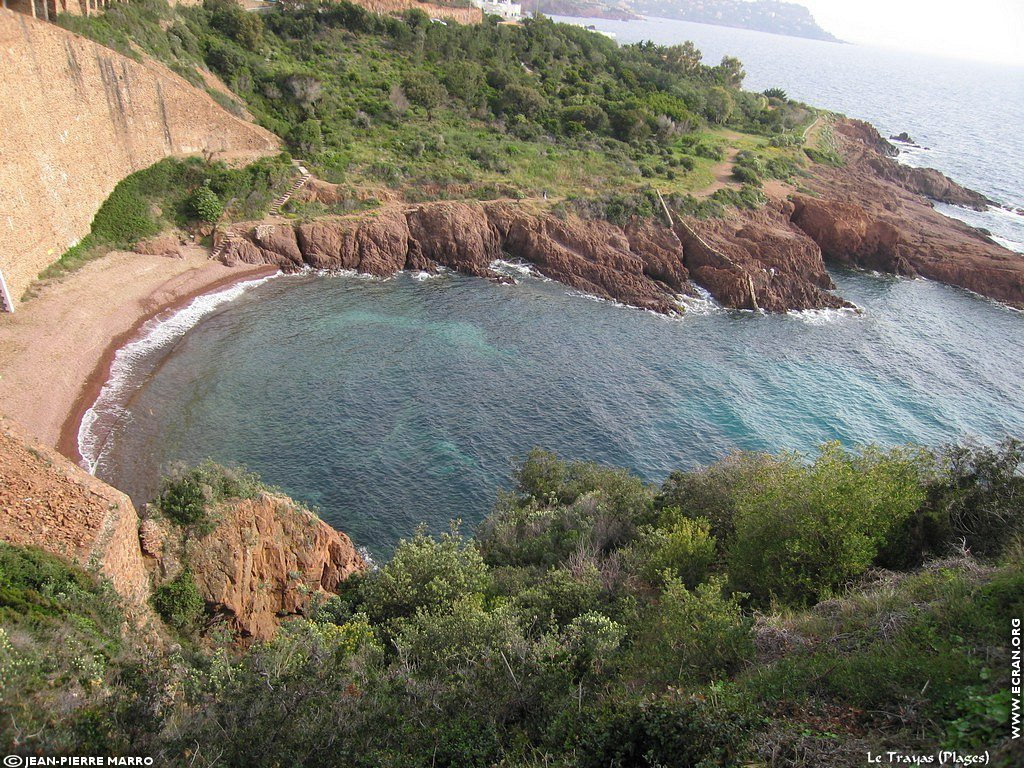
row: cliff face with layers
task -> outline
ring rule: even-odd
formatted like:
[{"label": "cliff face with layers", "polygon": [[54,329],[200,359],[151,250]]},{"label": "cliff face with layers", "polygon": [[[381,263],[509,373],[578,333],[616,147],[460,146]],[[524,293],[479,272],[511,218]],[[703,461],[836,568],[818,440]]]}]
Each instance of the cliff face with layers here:
[{"label": "cliff face with layers", "polygon": [[0,60],[4,61],[0,87],[0,189],[4,189],[0,223],[0,266],[15,302],[39,272],[87,233],[94,213],[122,178],[169,155],[210,151],[228,158],[254,158],[277,150],[278,141],[271,133],[229,114],[207,95],[161,65],[146,58],[136,61],[53,25],[13,11],[0,9]]},{"label": "cliff face with layers", "polygon": [[677,222],[673,229],[651,221],[633,221],[623,229],[607,222],[560,216],[511,203],[427,203],[406,209],[389,208],[366,219],[323,219],[312,223],[263,225],[232,241],[223,256],[228,263],[274,264],[287,271],[309,266],[318,269],[349,269],[384,277],[405,269],[433,271],[442,266],[470,275],[507,280],[489,267],[494,260],[509,256],[532,263],[542,274],[585,293],[661,313],[677,312],[679,296],[693,294],[693,281],[705,287],[726,307],[777,310],[847,306],[841,299],[827,292],[832,286],[823,265],[820,251],[811,239],[773,207],[763,212],[742,213],[721,222]]},{"label": "cliff face with layers", "polygon": [[217,525],[207,536],[183,536],[181,530],[165,522],[144,521],[142,545],[147,558],[152,557],[160,581],[175,577],[186,563],[215,620],[225,621],[239,639],[266,640],[273,636],[283,618],[304,614],[315,600],[323,599],[338,591],[339,584],[351,575],[365,570],[367,564],[348,538],[284,495],[265,493],[253,499],[227,501],[212,512]]}]

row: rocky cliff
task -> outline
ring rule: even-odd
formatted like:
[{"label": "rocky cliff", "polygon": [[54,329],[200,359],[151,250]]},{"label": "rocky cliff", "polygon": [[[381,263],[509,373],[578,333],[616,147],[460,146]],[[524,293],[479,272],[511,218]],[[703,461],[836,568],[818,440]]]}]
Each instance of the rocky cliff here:
[{"label": "rocky cliff", "polygon": [[208,536],[187,536],[166,521],[142,520],[128,496],[87,473],[51,449],[26,439],[12,424],[0,418],[0,540],[19,545],[37,547],[98,570],[124,599],[128,617],[137,625],[156,626],[149,600],[153,585],[177,574],[186,560],[210,612],[226,619],[242,638],[268,639],[286,617],[304,612],[315,597],[335,592],[342,580],[366,566],[350,540],[284,496],[264,494],[254,499],[225,501],[215,510],[216,527]]},{"label": "rocky cliff", "polygon": [[52,449],[29,440],[5,419],[0,419],[0,540],[25,546],[36,546],[89,567],[95,564],[137,614],[148,614],[149,576],[138,541],[138,514],[126,495],[85,472]]},{"label": "rocky cliff", "polygon": [[465,203],[441,202],[402,208],[390,207],[373,216],[356,219],[330,218],[295,225],[287,222],[255,227],[228,247],[223,257],[228,263],[275,264],[288,271],[307,266],[319,269],[349,269],[384,277],[405,269],[432,271],[442,266],[475,276],[505,279],[491,269],[492,261],[510,256],[533,264],[542,274],[586,293],[662,313],[679,311],[678,297],[693,293],[693,281],[705,287],[726,307],[778,310],[845,306],[845,302],[827,291],[832,287],[816,244],[776,208],[714,222],[680,221],[673,229],[652,221],[633,221],[623,229],[607,222],[557,215],[514,203]]},{"label": "rocky cliff", "polygon": [[217,525],[204,536],[186,535],[165,521],[145,520],[141,529],[143,550],[157,571],[158,581],[175,577],[185,561],[214,618],[225,620],[238,638],[262,640],[270,639],[283,619],[305,613],[313,601],[334,594],[342,580],[366,569],[366,563],[348,538],[287,497],[266,492],[253,499],[225,501],[212,513]]},{"label": "rocky cliff", "polygon": [[0,56],[4,66],[0,84],[0,189],[4,189],[0,225],[0,267],[16,302],[40,271],[88,232],[93,215],[121,178],[166,156],[211,151],[228,158],[254,157],[277,150],[278,140],[268,132],[229,114],[207,95],[149,58],[131,59],[53,25],[0,8]]},{"label": "rocky cliff", "polygon": [[805,190],[777,196],[757,211],[732,210],[724,218],[700,219],[675,216],[666,210],[661,220],[635,220],[623,228],[518,203],[431,203],[407,207],[389,205],[375,215],[358,219],[333,217],[296,225],[289,222],[258,226],[232,242],[223,255],[227,263],[273,264],[290,271],[306,266],[322,269],[350,269],[385,277],[404,269],[433,270],[442,265],[470,275],[502,279],[489,266],[506,255],[532,263],[544,275],[590,294],[662,313],[677,311],[679,298],[700,285],[725,307],[777,312],[852,306],[835,293],[825,262],[929,278],[965,288],[1016,307],[1024,307],[1024,257],[1001,247],[983,233],[935,211],[931,200],[978,208],[989,204],[984,196],[960,186],[937,171],[905,167],[892,160],[893,148],[867,123],[842,120],[835,130],[844,167],[814,164],[802,180]]},{"label": "rocky cliff", "polygon": [[806,184],[812,194],[794,194],[791,220],[820,246],[825,258],[837,263],[909,276],[920,276],[959,286],[1016,307],[1024,307],[1024,256],[1001,247],[983,232],[936,212],[930,200],[982,209],[990,202],[981,194],[965,189],[935,170],[910,168],[894,162],[881,145],[886,144],[871,125],[857,121],[842,121],[835,132],[846,167],[817,166]]}]

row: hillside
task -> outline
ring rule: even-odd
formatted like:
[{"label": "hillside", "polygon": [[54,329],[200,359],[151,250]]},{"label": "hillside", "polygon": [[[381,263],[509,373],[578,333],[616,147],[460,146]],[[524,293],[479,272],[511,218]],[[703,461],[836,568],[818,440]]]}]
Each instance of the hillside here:
[{"label": "hillside", "polygon": [[236,161],[252,160],[277,150],[279,140],[268,132],[229,113],[212,98],[164,66],[137,53],[128,57],[51,24],[0,8],[0,45],[6,61],[0,84],[0,122],[5,126],[0,144],[0,185],[5,191],[4,225],[0,228],[0,266],[15,302],[41,271],[89,232],[94,215],[122,178],[166,156],[207,153]]},{"label": "hillside", "polygon": [[[891,159],[892,149],[871,130],[795,102],[776,88],[759,95],[742,90],[743,64],[727,56],[716,66],[705,65],[693,44],[620,46],[602,36],[538,17],[518,25],[433,23],[419,11],[384,17],[346,3],[248,13],[227,0],[209,0],[200,8],[169,7],[160,0],[136,0],[94,18],[60,20],[128,54],[139,46],[196,84],[217,78],[259,123],[279,135],[315,178],[269,223],[283,240],[267,248],[256,235],[277,189],[289,184],[287,156],[238,172],[203,164],[156,165],[122,181],[84,245],[64,255],[60,267],[69,267],[106,246],[129,247],[167,226],[185,227],[196,240],[209,233],[213,221],[243,223],[218,236],[218,254],[232,263],[275,264],[291,270],[310,264],[362,267],[359,247],[338,241],[377,222],[408,223],[412,206],[443,201],[489,201],[487,223],[460,217],[472,208],[431,207],[430,224],[406,240],[366,238],[375,251],[365,268],[375,274],[443,264],[488,277],[487,259],[503,248],[581,290],[665,312],[680,311],[675,297],[699,284],[724,306],[775,311],[847,306],[834,294],[821,256],[907,275],[924,274],[1012,304],[1024,305],[1024,268],[984,234],[935,213],[926,198],[983,208],[988,202],[933,171],[902,168]],[[289,219],[321,219],[333,239],[308,248]],[[602,243],[588,241],[586,222],[597,220],[616,228]],[[134,200],[133,231],[110,218]],[[204,225],[193,203],[202,197],[210,219]],[[797,198],[820,197],[826,204],[794,206]],[[527,238],[511,232],[548,220]],[[497,212],[508,201],[517,201],[523,212]],[[363,223],[333,221],[361,213]],[[637,240],[641,221],[653,228]]]},{"label": "hillside", "polygon": [[[179,570],[153,598],[181,648],[146,645],[117,630],[116,607],[91,576],[32,550],[0,544],[0,704],[15,717],[0,721],[0,738],[17,754],[142,752],[168,765],[529,767],[672,766],[863,766],[866,751],[933,756],[942,748],[1004,768],[1021,764],[1020,742],[1009,739],[1009,621],[1023,611],[1021,444],[1009,442],[995,450],[956,447],[943,451],[824,448],[818,457],[738,454],[703,470],[673,473],[661,487],[650,487],[624,471],[533,453],[515,467],[514,484],[473,538],[454,532],[403,541],[388,564],[340,584],[338,596],[312,601],[271,639],[242,648],[230,644],[220,601],[202,602],[197,586],[210,583]],[[252,496],[252,478],[207,467],[172,478],[156,503],[166,520],[190,526],[192,546],[231,541],[209,525],[191,483],[211,484],[215,504],[237,505],[230,495]],[[60,692],[71,693],[57,720],[52,707]],[[73,637],[78,659],[70,658],[61,638]],[[257,591],[257,599],[277,598],[279,587]],[[261,525],[256,546],[267,547]]]}]

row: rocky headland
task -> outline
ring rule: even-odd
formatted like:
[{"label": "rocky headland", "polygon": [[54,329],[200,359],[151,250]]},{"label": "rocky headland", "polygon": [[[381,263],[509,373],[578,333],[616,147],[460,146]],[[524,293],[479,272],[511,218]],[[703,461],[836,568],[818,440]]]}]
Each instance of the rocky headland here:
[{"label": "rocky headland", "polygon": [[406,269],[431,271],[443,266],[466,274],[503,280],[489,265],[507,256],[531,263],[544,275],[586,293],[661,313],[679,311],[679,298],[700,285],[725,307],[779,312],[852,306],[834,292],[826,263],[871,269],[906,276],[921,276],[958,286],[1016,307],[1024,306],[1024,258],[1003,248],[981,232],[935,211],[931,200],[983,210],[990,201],[931,169],[910,168],[893,161],[894,149],[867,123],[845,120],[836,124],[835,135],[843,167],[814,164],[799,190],[786,186],[758,210],[733,210],[721,218],[685,217],[665,209],[660,220],[634,220],[622,227],[520,202],[440,202],[406,206],[389,205],[376,214],[360,218],[331,217],[300,223],[285,220],[251,226],[230,242],[223,255],[226,264],[273,264],[288,272],[303,268],[352,270],[384,277]]}]

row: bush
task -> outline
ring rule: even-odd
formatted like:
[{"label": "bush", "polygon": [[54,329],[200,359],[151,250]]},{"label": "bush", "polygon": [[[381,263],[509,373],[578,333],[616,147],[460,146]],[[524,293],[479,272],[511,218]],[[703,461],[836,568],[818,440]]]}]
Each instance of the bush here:
[{"label": "bush", "polygon": [[197,220],[209,223],[217,223],[222,213],[222,205],[218,196],[210,187],[208,183],[204,183],[193,191],[189,199],[188,206],[191,213]]},{"label": "bush", "polygon": [[706,579],[716,558],[716,541],[710,534],[710,523],[704,518],[690,519],[683,516],[676,510],[669,509],[663,515],[668,521],[657,527],[646,526],[639,531],[636,539],[624,554],[624,559],[629,570],[639,575],[651,584],[661,584],[666,574],[683,582],[688,588],[692,588]]},{"label": "bush", "polygon": [[752,484],[734,488],[736,508],[735,533],[727,554],[730,581],[737,590],[750,593],[758,604],[765,605],[775,598],[790,605],[804,605],[831,595],[868,569],[886,538],[912,515],[924,497],[922,483],[927,460],[920,452],[896,449],[885,453],[876,447],[848,453],[836,443],[823,445],[820,455],[811,466],[802,465],[796,455],[780,455],[747,478]]},{"label": "bush", "polygon": [[389,563],[366,579],[361,591],[363,602],[362,607],[374,622],[381,622],[414,615],[418,610],[437,610],[452,606],[459,599],[482,596],[488,584],[487,568],[475,546],[456,533],[445,534],[436,539],[421,532],[411,539],[401,541]]},{"label": "bush", "polygon": [[209,460],[189,469],[178,468],[164,479],[154,506],[168,519],[181,526],[197,526],[201,532],[207,532],[212,526],[208,513],[212,506],[226,499],[250,499],[269,489],[260,482],[257,475],[238,468],[226,468]]},{"label": "bush", "polygon": [[579,765],[585,768],[604,768],[608,766],[672,766],[680,768],[706,768],[744,764],[738,759],[754,722],[749,707],[730,686],[718,686],[706,691],[674,690],[641,698],[623,697],[609,700],[592,714],[593,722],[587,722],[572,733],[572,745],[579,754]]},{"label": "bush", "polygon": [[304,156],[316,155],[323,151],[324,143],[320,120],[308,119],[295,126],[289,134],[288,140],[293,147]]},{"label": "bush", "polygon": [[205,612],[205,603],[190,572],[186,568],[177,577],[156,589],[152,599],[153,607],[165,622],[179,631],[188,634],[196,630]]},{"label": "bush", "polygon": [[751,622],[744,616],[739,603],[741,595],[723,596],[724,578],[715,578],[689,591],[679,579],[666,574],[664,578],[666,586],[657,600],[640,617],[627,665],[635,677],[655,686],[684,686],[690,683],[711,681],[734,672],[752,655]]}]

